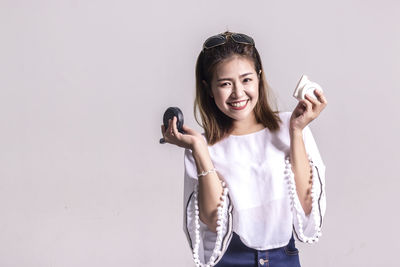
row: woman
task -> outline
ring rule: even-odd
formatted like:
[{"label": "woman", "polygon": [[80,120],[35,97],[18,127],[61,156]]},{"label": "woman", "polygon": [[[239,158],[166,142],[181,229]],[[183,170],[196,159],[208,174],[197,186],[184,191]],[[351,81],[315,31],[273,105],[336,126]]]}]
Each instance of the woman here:
[{"label": "woman", "polygon": [[326,106],[328,102],[322,92],[314,91],[316,98],[308,96],[299,102],[293,112],[285,112],[273,111],[268,102],[268,89],[260,57],[253,39],[246,35],[227,31],[206,39],[196,64],[196,95],[194,113],[198,108],[205,133],[200,134],[184,124],[185,135],[177,131],[175,116],[166,129],[161,125],[162,134],[166,142],[185,148],[184,157],[184,230],[191,248],[196,266],[239,267],[264,266],[276,267],[283,266],[300,266],[298,251],[294,243],[293,232],[299,241],[310,243],[316,242],[321,234],[322,221],[326,208],[325,185],[325,165],[322,160],[308,124],[315,119]]}]

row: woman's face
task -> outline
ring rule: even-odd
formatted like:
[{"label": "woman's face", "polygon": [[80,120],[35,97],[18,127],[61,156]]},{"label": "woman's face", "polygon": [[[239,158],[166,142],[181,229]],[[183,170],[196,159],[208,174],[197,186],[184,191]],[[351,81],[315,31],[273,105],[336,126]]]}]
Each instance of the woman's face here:
[{"label": "woman's face", "polygon": [[218,108],[225,114],[235,120],[240,121],[250,119],[254,115],[253,110],[258,100],[259,84],[259,80],[252,61],[243,57],[236,55],[218,64],[211,83],[213,97]]}]

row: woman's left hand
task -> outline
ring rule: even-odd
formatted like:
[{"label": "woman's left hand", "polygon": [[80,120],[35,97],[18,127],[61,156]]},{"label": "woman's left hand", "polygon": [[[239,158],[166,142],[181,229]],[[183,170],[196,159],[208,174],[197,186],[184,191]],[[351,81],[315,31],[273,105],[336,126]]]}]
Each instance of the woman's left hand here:
[{"label": "woman's left hand", "polygon": [[290,119],[290,131],[302,131],[304,127],[305,127],[312,121],[319,116],[320,112],[327,106],[327,101],[323,93],[318,90],[314,90],[317,99],[316,99],[306,94],[304,100],[299,101],[298,105],[295,108]]}]

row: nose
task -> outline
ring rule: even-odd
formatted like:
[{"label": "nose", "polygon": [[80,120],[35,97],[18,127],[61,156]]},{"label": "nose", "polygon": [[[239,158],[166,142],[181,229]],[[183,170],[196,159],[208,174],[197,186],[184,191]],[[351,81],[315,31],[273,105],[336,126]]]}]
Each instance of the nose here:
[{"label": "nose", "polygon": [[239,99],[240,98],[245,94],[243,85],[239,83],[235,84],[232,88],[232,93],[231,93],[234,97]]}]

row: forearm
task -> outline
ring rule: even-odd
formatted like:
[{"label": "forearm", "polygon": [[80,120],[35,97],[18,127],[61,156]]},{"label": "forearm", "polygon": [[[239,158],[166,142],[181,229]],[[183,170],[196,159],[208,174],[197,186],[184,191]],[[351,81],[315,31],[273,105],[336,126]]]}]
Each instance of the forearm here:
[{"label": "forearm", "polygon": [[311,167],[307,155],[303,139],[302,131],[294,130],[290,130],[290,138],[291,142],[290,147],[290,154],[292,170],[293,171],[295,180],[297,193],[301,204],[307,216],[310,213],[312,208],[312,199],[311,194],[312,180]]},{"label": "forearm", "polygon": [[[200,220],[206,224],[212,232],[216,232],[217,222],[217,213],[218,207],[221,202],[221,197],[223,193],[222,185],[216,172],[211,172],[204,176],[200,176],[198,179],[199,185],[198,199],[199,203],[199,214]],[[193,157],[194,157],[198,173],[209,170],[214,168],[207,146],[202,144],[196,144],[193,149]]]}]

